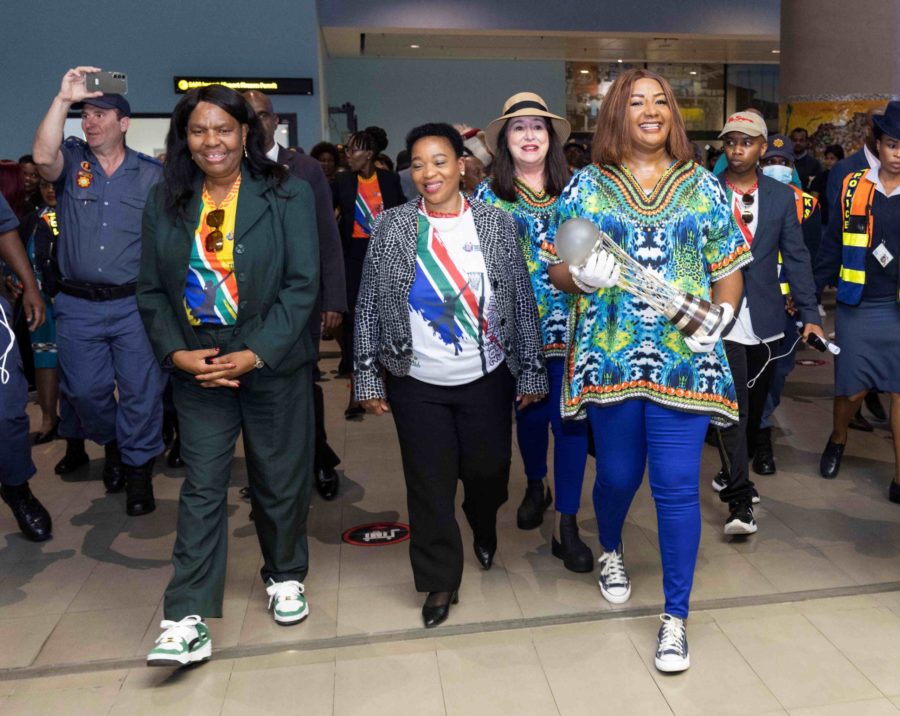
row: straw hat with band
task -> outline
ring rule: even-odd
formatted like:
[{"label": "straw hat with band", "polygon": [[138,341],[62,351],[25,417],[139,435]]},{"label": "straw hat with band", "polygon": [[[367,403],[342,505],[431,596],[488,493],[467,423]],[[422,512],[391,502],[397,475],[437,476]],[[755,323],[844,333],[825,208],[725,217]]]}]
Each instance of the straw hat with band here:
[{"label": "straw hat with band", "polygon": [[554,131],[558,137],[561,144],[565,144],[571,132],[570,123],[564,118],[552,113],[548,110],[545,102],[539,95],[528,92],[521,92],[512,96],[504,103],[502,115],[491,122],[484,131],[484,140],[492,154],[496,155],[497,145],[497,139],[503,127],[508,120],[515,117],[521,117],[534,116],[547,118],[552,122]]}]

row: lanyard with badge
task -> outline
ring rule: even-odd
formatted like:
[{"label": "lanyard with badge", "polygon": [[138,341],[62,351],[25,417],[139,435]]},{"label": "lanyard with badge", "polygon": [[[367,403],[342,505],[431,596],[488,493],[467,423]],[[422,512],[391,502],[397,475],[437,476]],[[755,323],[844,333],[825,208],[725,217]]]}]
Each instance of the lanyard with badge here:
[{"label": "lanyard with badge", "polygon": [[890,264],[894,257],[885,245],[885,239],[882,239],[881,243],[872,252],[873,256],[884,269]]}]

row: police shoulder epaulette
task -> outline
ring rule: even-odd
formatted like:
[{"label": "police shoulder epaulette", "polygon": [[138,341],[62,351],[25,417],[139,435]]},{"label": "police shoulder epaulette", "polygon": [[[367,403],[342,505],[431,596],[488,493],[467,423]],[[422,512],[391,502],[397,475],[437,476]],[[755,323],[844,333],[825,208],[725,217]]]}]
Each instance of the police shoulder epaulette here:
[{"label": "police shoulder epaulette", "polygon": [[74,136],[69,136],[64,140],[63,145],[69,148],[74,148],[87,146],[86,141],[78,137]]},{"label": "police shoulder epaulette", "polygon": [[162,162],[157,159],[146,154],[141,152],[136,152],[139,159],[146,161],[159,166],[162,166]]}]

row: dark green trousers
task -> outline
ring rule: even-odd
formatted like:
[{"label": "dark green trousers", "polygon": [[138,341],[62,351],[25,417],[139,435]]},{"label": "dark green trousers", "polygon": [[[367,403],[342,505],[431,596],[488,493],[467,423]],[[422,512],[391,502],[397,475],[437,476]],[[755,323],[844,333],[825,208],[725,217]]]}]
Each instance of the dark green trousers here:
[{"label": "dark green trousers", "polygon": [[[243,431],[255,526],[264,560],[261,575],[264,581],[305,580],[308,569],[307,520],[312,480],[314,426],[310,363],[288,376],[273,376],[267,369],[253,370],[240,377],[241,388],[203,388],[187,374],[178,374],[172,382],[187,475],[181,491],[173,557],[174,575],[165,592],[165,619],[179,620],[186,616],[221,617],[225,583],[228,526],[227,494],[236,442]],[[221,354],[244,348],[240,345],[229,345],[233,329],[202,329],[196,329],[204,347],[221,346]]]}]

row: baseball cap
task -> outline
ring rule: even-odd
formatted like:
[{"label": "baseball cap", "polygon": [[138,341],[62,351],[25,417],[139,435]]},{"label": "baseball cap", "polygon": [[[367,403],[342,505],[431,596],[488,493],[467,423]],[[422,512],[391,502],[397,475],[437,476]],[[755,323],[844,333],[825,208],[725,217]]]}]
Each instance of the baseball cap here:
[{"label": "baseball cap", "polygon": [[131,110],[129,102],[120,94],[104,94],[98,97],[89,98],[72,106],[74,110],[81,110],[85,105],[95,106],[104,109],[118,109],[123,116],[131,117]]},{"label": "baseball cap", "polygon": [[731,132],[739,132],[752,137],[761,136],[766,139],[768,131],[765,123],[762,117],[753,112],[741,111],[743,112],[737,112],[729,116],[723,129],[718,136],[721,137]]},{"label": "baseball cap", "polygon": [[795,158],[793,143],[789,138],[782,134],[776,134],[769,137],[767,141],[767,151],[762,155],[761,159],[766,159],[772,157],[781,157],[793,162]]}]

